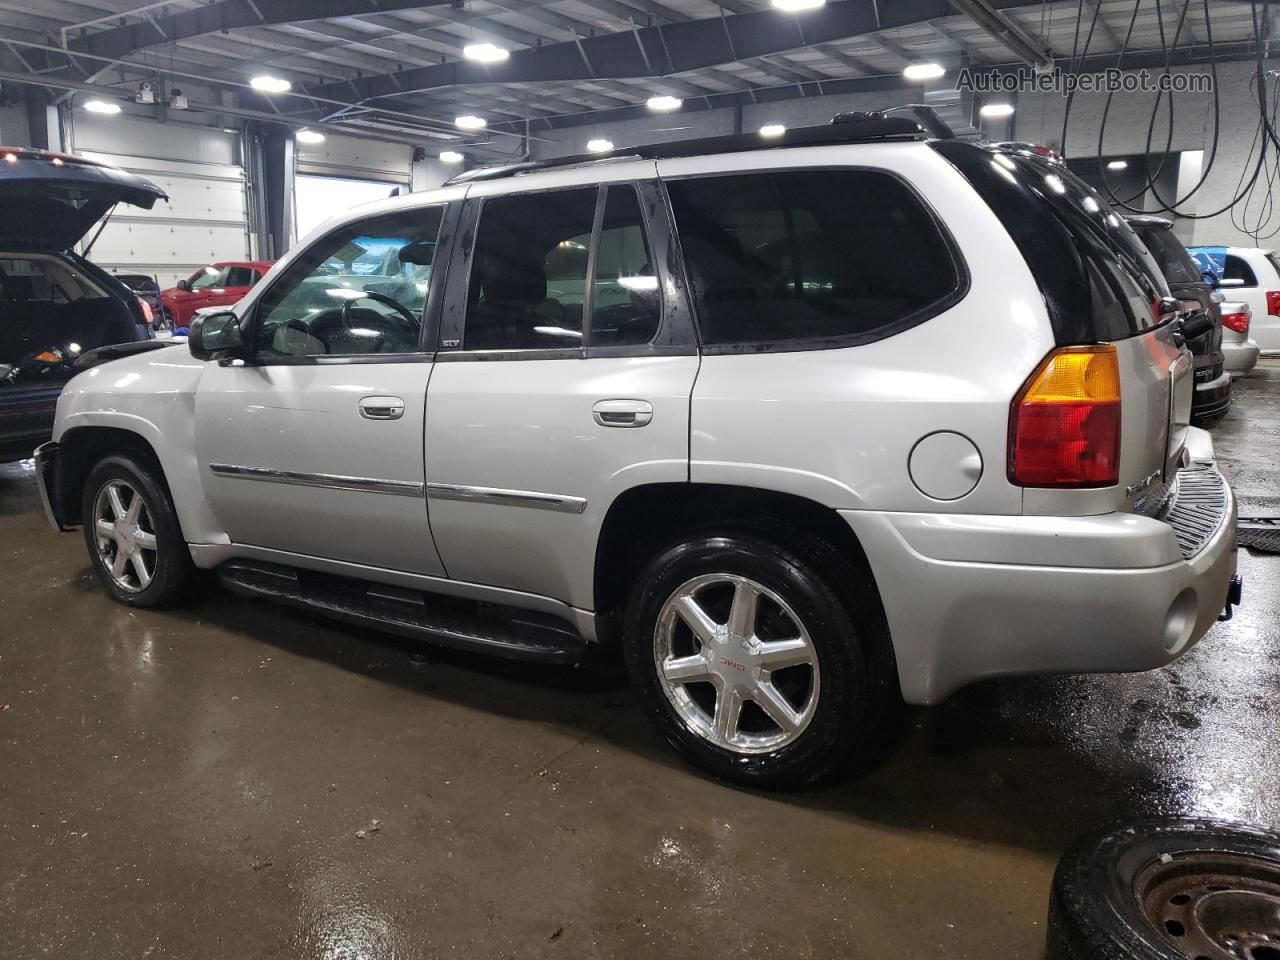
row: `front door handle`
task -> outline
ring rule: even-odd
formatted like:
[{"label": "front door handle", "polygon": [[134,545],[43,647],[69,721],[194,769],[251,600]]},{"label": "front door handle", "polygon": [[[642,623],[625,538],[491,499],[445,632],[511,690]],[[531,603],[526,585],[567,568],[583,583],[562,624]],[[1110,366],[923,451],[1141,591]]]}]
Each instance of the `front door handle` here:
[{"label": "front door handle", "polygon": [[612,399],[599,401],[592,406],[593,418],[598,425],[610,427],[632,428],[645,426],[653,420],[653,406],[647,401],[632,399]]},{"label": "front door handle", "polygon": [[394,420],[402,417],[405,407],[404,402],[401,398],[392,396],[368,396],[360,399],[358,406],[360,414],[364,419],[379,420]]}]

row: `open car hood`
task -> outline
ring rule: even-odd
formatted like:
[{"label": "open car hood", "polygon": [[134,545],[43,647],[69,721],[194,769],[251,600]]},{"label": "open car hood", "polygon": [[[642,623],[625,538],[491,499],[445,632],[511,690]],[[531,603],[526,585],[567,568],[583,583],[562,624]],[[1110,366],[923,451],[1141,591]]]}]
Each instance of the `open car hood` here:
[{"label": "open car hood", "polygon": [[38,150],[0,147],[0,207],[5,214],[0,220],[0,248],[9,249],[64,251],[78,242],[109,209],[119,202],[149,209],[159,200],[168,200],[167,194],[153,183],[113,166],[81,157]]}]

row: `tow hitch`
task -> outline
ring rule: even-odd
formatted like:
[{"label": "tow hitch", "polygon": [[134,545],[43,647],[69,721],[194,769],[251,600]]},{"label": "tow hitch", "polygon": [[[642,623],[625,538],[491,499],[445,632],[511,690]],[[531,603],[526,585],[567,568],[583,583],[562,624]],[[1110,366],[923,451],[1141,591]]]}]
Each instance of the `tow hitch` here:
[{"label": "tow hitch", "polygon": [[1233,607],[1242,603],[1243,581],[1241,576],[1237,575],[1231,578],[1226,599],[1226,603],[1223,612],[1218,616],[1218,621],[1227,621],[1233,618]]}]

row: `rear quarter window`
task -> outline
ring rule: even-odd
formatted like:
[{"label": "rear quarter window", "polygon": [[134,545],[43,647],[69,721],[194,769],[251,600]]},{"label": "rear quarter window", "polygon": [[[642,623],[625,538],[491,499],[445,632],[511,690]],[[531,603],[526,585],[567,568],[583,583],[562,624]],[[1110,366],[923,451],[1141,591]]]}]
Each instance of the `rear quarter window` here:
[{"label": "rear quarter window", "polygon": [[1244,286],[1252,287],[1257,285],[1256,275],[1248,263],[1240,257],[1228,254],[1225,258],[1223,275],[1222,279],[1242,282]]},{"label": "rear quarter window", "polygon": [[962,297],[966,279],[955,248],[920,198],[899,178],[886,172],[850,169],[750,173],[671,180],[666,183],[694,298],[702,342],[708,348],[806,349],[850,345],[882,339],[936,315]]}]

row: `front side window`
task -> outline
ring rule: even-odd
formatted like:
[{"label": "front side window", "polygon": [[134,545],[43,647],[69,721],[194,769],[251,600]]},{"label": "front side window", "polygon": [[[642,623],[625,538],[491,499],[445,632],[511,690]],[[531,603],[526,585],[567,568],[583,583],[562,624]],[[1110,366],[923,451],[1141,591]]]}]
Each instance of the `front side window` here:
[{"label": "front side window", "polygon": [[387,214],[346,225],[316,242],[282,273],[260,300],[254,348],[259,358],[339,356],[417,352],[435,247],[444,211],[440,206]]},{"label": "front side window", "polygon": [[225,286],[231,288],[248,287],[252,285],[253,279],[253,272],[250,268],[242,267],[231,267],[228,268]]},{"label": "front side window", "polygon": [[191,276],[188,281],[191,290],[197,290],[225,286],[226,269],[215,266],[206,266]]},{"label": "front side window", "polygon": [[583,346],[583,316],[597,189],[589,188],[488,198],[482,206],[467,293],[464,344],[465,350],[512,350],[577,348]]},{"label": "front side window", "polygon": [[960,287],[961,277],[946,240],[922,203],[896,176],[865,170],[808,170],[730,175],[670,181],[667,185],[693,291],[703,343],[709,346],[807,341],[864,342],[886,336],[918,321]]}]

